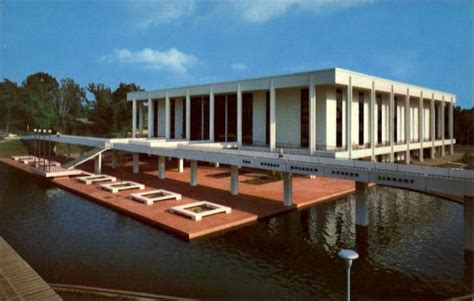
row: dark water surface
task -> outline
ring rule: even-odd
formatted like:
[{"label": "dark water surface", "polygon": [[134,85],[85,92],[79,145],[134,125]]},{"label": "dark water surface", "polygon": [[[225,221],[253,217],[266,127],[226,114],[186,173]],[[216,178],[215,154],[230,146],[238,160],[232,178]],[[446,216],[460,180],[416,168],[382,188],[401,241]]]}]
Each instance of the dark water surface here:
[{"label": "dark water surface", "polygon": [[360,300],[387,298],[396,299],[440,299],[469,293],[465,275],[463,243],[463,209],[462,205],[417,193],[381,187],[372,188],[369,195],[370,225],[364,230],[356,229],[352,216],[354,201],[352,196],[301,211],[283,215],[234,231],[189,243],[163,231],[103,207],[51,185],[46,181],[31,176],[0,163],[0,233],[47,282],[86,285],[186,297],[224,299],[343,300],[345,293],[345,266],[336,254],[340,248],[354,248],[362,256],[353,264],[353,299]]}]

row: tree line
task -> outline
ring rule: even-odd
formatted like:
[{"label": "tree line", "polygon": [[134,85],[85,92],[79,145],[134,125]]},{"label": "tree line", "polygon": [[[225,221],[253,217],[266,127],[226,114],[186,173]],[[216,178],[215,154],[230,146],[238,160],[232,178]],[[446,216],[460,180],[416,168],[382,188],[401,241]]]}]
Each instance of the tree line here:
[{"label": "tree line", "polygon": [[[131,104],[126,101],[126,93],[142,90],[140,86],[133,83],[122,83],[114,90],[101,83],[90,83],[86,87],[82,87],[71,78],[66,78],[59,81],[48,73],[39,72],[29,75],[20,85],[7,79],[0,82],[0,131],[19,134],[30,133],[36,128],[49,129],[67,134],[84,135],[107,137],[126,137],[131,129]],[[88,91],[95,99],[89,100],[86,96]]]},{"label": "tree line", "polygon": [[[134,83],[122,83],[114,90],[101,83],[90,83],[86,87],[82,87],[71,78],[66,78],[59,81],[48,73],[39,72],[29,75],[20,85],[7,79],[0,82],[0,131],[19,134],[30,132],[35,128],[50,129],[68,134],[85,135],[105,137],[126,137],[131,130],[131,104],[126,101],[126,93],[143,90],[140,86]],[[458,144],[474,144],[474,108],[464,109],[456,105],[453,112],[454,116],[454,134]],[[94,100],[87,99],[86,92],[92,93]]]}]

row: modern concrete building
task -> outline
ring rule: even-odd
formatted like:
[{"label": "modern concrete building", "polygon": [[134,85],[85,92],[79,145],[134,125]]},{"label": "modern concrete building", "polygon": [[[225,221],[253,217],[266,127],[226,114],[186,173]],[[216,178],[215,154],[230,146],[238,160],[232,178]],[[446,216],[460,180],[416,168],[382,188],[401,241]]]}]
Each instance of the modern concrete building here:
[{"label": "modern concrete building", "polygon": [[182,140],[194,140],[214,142],[234,142],[239,149],[274,151],[279,152],[282,147],[286,153],[304,154],[345,159],[364,159],[391,162],[402,160],[409,164],[411,159],[422,160],[426,157],[444,156],[446,148],[452,153],[455,141],[453,134],[453,106],[456,100],[453,94],[372,76],[338,68],[323,70],[211,84],[128,93],[127,99],[133,103],[133,137],[143,136]]}]

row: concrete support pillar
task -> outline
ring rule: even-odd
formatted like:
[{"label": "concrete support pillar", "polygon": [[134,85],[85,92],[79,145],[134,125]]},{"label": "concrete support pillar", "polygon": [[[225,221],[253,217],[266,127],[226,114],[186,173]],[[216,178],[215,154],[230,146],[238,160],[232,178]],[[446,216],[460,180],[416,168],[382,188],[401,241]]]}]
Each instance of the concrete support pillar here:
[{"label": "concrete support pillar", "polygon": [[98,154],[94,159],[94,171],[96,174],[100,174],[101,173],[102,163],[102,154]]},{"label": "concrete support pillar", "polygon": [[184,169],[184,159],[180,158],[179,158],[177,162],[178,167],[176,168],[178,168],[178,172],[181,173],[183,173]]},{"label": "concrete support pillar", "polygon": [[441,152],[441,156],[444,157],[445,155],[445,97],[444,95],[442,96],[440,120],[441,124],[441,135],[442,143]]},{"label": "concrete support pillar", "polygon": [[450,148],[450,155],[453,155],[454,153],[454,137],[453,124],[454,120],[453,119],[453,113],[454,99],[455,98],[451,97],[451,101],[449,105],[449,130]]},{"label": "concrete support pillar", "polygon": [[165,172],[166,174],[166,157],[162,156],[159,156],[158,159],[158,175],[159,179],[165,179],[166,177]]},{"label": "concrete support pillar", "polygon": [[273,80],[271,80],[270,83],[270,137],[269,142],[271,151],[274,151],[276,147],[276,93]]},{"label": "concrete support pillar", "polygon": [[191,140],[191,123],[190,125],[191,117],[191,102],[190,98],[189,89],[186,89],[186,96],[185,100],[186,110],[186,140]]},{"label": "concrete support pillar", "polygon": [[133,99],[132,102],[132,138],[136,138],[136,134],[137,114],[137,103],[136,99]]},{"label": "concrete support pillar", "polygon": [[356,192],[355,196],[356,202],[356,225],[361,226],[367,226],[368,224],[368,183],[360,182],[356,182]]},{"label": "concrete support pillar", "polygon": [[132,154],[133,162],[133,172],[134,174],[138,174],[139,172],[139,155],[138,153],[134,153]]},{"label": "concrete support pillar", "polygon": [[407,88],[406,98],[405,105],[405,139],[407,147],[405,154],[405,162],[406,164],[410,164],[410,150],[411,132],[411,128],[412,124],[410,110],[411,112],[410,97],[409,88]]},{"label": "concrete support pillar", "polygon": [[464,249],[467,251],[474,252],[474,197],[465,196],[464,199]]},{"label": "concrete support pillar", "polygon": [[112,168],[115,169],[117,168],[117,155],[114,150],[113,152],[112,150]]},{"label": "concrete support pillar", "polygon": [[235,166],[233,164],[230,168],[231,172],[231,189],[230,191],[232,195],[238,195],[239,191],[239,177],[238,166]]},{"label": "concrete support pillar", "polygon": [[213,88],[211,85],[209,95],[209,140],[210,142],[214,142],[214,131],[215,123],[214,119],[215,103]]},{"label": "concrete support pillar", "polygon": [[219,162],[215,162],[214,166],[217,168],[219,168],[220,165]]},{"label": "concrete support pillar", "polygon": [[165,137],[166,139],[170,139],[170,132],[171,134],[170,128],[171,130],[170,124],[171,120],[170,111],[170,99],[168,95],[168,91],[166,91],[165,102]]},{"label": "concrete support pillar", "polygon": [[375,131],[376,118],[375,103],[375,83],[376,82],[372,81],[372,87],[370,95],[370,108],[369,113],[370,117],[369,134],[370,139],[371,155],[371,161],[376,161],[375,154],[375,138],[377,134]]},{"label": "concrete support pillar", "polygon": [[389,121],[390,141],[391,151],[390,154],[390,162],[394,162],[395,158],[394,157],[394,88],[392,84],[391,88],[389,104],[390,108],[389,109]]},{"label": "concrete support pillar", "polygon": [[190,163],[191,170],[190,175],[190,183],[192,187],[198,186],[197,185],[197,171],[198,165],[196,160],[191,160]]},{"label": "concrete support pillar", "polygon": [[346,137],[347,141],[346,142],[348,153],[349,160],[350,159],[352,159],[352,125],[351,127],[352,121],[352,102],[353,104],[352,97],[352,77],[349,77],[349,81],[347,87],[347,94],[346,92],[347,97],[346,106],[347,104],[346,111]]},{"label": "concrete support pillar", "polygon": [[293,204],[292,185],[292,173],[284,172],[283,174],[284,182],[283,180],[284,188],[284,205],[287,206],[292,206]]},{"label": "concrete support pillar", "polygon": [[139,124],[138,126],[140,134],[143,134],[144,126],[144,116],[143,107],[143,103],[141,100],[138,106],[138,110],[139,118],[138,122]]},{"label": "concrete support pillar", "polygon": [[432,94],[432,96],[430,106],[430,131],[431,145],[432,143],[431,150],[431,159],[434,159],[435,157],[435,139],[436,141],[435,132],[435,113],[436,115],[435,109],[434,94]]},{"label": "concrete support pillar", "polygon": [[310,79],[309,88],[309,146],[310,154],[314,154],[316,150],[316,89],[314,81],[314,79],[311,75]]},{"label": "concrete support pillar", "polygon": [[423,93],[421,90],[420,94],[419,105],[419,138],[420,144],[419,157],[419,161],[422,162],[424,161],[423,154],[424,133],[424,108]]},{"label": "concrete support pillar", "polygon": [[238,84],[237,87],[237,142],[240,147],[242,144],[242,93],[240,84]]},{"label": "concrete support pillar", "polygon": [[151,138],[154,136],[154,109],[153,102],[150,94],[148,97],[148,137]]}]

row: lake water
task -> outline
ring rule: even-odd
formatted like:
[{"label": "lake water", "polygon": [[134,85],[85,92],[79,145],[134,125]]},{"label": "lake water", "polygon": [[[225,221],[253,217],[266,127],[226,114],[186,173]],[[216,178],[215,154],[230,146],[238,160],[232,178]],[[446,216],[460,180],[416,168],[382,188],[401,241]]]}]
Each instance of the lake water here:
[{"label": "lake water", "polygon": [[463,244],[463,205],[418,193],[382,187],[371,188],[369,196],[369,226],[365,229],[356,229],[353,218],[354,200],[352,196],[316,206],[310,209],[282,215],[230,232],[192,242],[187,242],[157,228],[145,224],[58,188],[40,179],[0,163],[0,233],[31,266],[48,282],[85,285],[185,297],[222,299],[341,300],[345,297],[345,265],[336,253],[342,248],[353,248],[361,255],[354,263],[352,273],[352,294],[355,301],[385,298],[406,300],[437,299],[464,295],[469,292],[465,266]]}]

